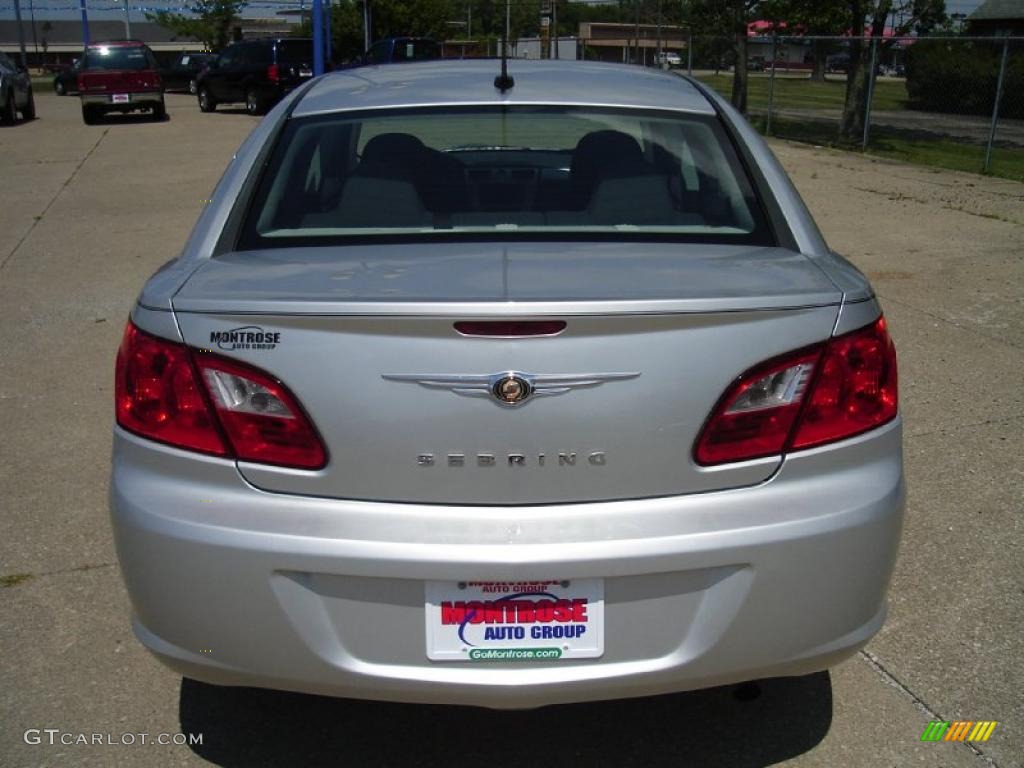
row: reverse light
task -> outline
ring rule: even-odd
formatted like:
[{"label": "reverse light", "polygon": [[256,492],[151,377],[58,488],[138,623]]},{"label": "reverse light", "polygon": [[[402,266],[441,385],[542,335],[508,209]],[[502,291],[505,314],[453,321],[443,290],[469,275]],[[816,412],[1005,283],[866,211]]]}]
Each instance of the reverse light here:
[{"label": "reverse light", "polygon": [[895,418],[898,406],[896,354],[883,317],[875,323],[816,346],[799,350],[759,365],[740,376],[720,400],[695,444],[694,457],[697,463],[705,466],[753,459],[816,446],[848,438],[882,425]]},{"label": "reverse light", "polygon": [[256,368],[148,335],[129,322],[118,353],[115,390],[117,423],[126,430],[180,448],[247,461],[315,470],[326,465],[326,452],[317,433],[299,405],[282,383]]},{"label": "reverse light", "polygon": [[196,364],[201,372],[216,412],[237,458],[247,461],[318,470],[326,464],[326,455],[319,437],[296,400],[280,382],[254,367],[201,352],[193,352]]}]

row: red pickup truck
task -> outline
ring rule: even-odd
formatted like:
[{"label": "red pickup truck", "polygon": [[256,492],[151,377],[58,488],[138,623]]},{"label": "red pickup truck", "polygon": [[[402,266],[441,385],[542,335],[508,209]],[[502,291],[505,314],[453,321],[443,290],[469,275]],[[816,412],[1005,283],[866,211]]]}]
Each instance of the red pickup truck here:
[{"label": "red pickup truck", "polygon": [[82,67],[77,76],[77,84],[81,100],[83,121],[87,124],[93,124],[106,113],[149,110],[155,120],[163,120],[166,114],[163,87],[158,71],[159,65],[152,51],[143,42],[124,40],[92,43],[85,50]]}]

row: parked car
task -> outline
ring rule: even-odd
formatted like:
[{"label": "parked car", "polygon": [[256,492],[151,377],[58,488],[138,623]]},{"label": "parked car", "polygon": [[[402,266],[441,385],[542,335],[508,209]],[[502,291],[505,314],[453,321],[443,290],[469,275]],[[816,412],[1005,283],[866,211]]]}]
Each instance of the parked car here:
[{"label": "parked car", "polygon": [[762,56],[752,56],[747,58],[747,70],[754,72],[764,72],[766,69],[766,59]]},{"label": "parked car", "polygon": [[55,91],[58,95],[62,96],[78,92],[77,79],[82,67],[82,58],[75,58],[70,65],[54,73],[53,86]]},{"label": "parked car", "polygon": [[186,91],[194,95],[197,93],[196,78],[209,64],[217,58],[216,54],[201,52],[181,52],[170,66],[161,70],[161,77],[165,91]]},{"label": "parked car", "polygon": [[832,55],[826,57],[826,70],[830,73],[846,73],[850,65],[850,57],[848,53],[841,53]]},{"label": "parked car", "polygon": [[494,60],[464,60],[338,71],[294,92],[240,147],[179,257],[144,285],[117,354],[110,506],[117,550],[140,641],[174,670],[195,680],[350,697],[514,708],[661,693],[820,670],[852,655],[881,628],[900,534],[904,493],[895,350],[868,279],[830,249],[768,146],[725,100],[697,81],[623,65],[570,61],[513,61],[506,81]]},{"label": "parked car", "polygon": [[204,112],[213,112],[220,103],[244,103],[247,112],[252,115],[262,114],[293,89],[313,76],[312,65],[312,41],[307,38],[267,38],[238,43],[228,46],[221,55],[196,77],[197,96],[200,109]]},{"label": "parked car", "polygon": [[33,120],[35,116],[35,106],[30,77],[25,69],[17,65],[5,54],[0,51],[0,123],[11,125],[17,122],[17,115],[19,111],[25,120]]},{"label": "parked car", "polygon": [[668,52],[662,52],[658,57],[659,64],[667,65],[668,68],[677,68],[682,66],[682,59],[679,53],[670,51]]},{"label": "parked car", "polygon": [[112,112],[125,113],[136,111],[149,111],[155,120],[164,120],[166,113],[162,83],[158,71],[159,65],[152,51],[143,42],[126,40],[92,43],[85,49],[82,68],[78,75],[78,88],[80,95],[83,119],[86,124],[93,124],[104,115]]},{"label": "parked car", "polygon": [[407,37],[391,37],[379,41],[363,54],[360,64],[369,65],[406,62],[428,60],[441,58],[442,52],[440,44],[431,38]]}]

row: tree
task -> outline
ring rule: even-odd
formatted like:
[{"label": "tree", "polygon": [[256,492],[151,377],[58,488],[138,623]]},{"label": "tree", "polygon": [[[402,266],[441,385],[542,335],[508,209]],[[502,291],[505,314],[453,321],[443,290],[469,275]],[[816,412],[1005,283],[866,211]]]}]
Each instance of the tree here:
[{"label": "tree", "polygon": [[247,4],[246,0],[193,0],[193,2],[185,5],[188,15],[165,11],[146,13],[146,18],[172,31],[177,35],[191,37],[199,40],[212,50],[221,50],[231,42],[232,28],[236,22],[241,11]]},{"label": "tree", "polygon": [[[924,33],[945,20],[945,0],[848,0],[850,40],[850,61],[847,74],[847,87],[843,113],[840,125],[840,138],[847,141],[858,141],[863,136],[871,49],[867,39],[883,40],[887,21],[891,14],[896,21],[893,31],[896,36],[904,35],[911,31]],[[869,34],[868,38],[863,37],[866,30]]]},{"label": "tree", "polygon": [[689,13],[686,21],[691,28],[729,36],[732,40],[734,68],[731,96],[731,103],[740,111],[745,113],[747,109],[747,86],[748,82],[747,61],[748,24],[765,16],[775,16],[778,0],[696,0],[689,5]]},{"label": "tree", "polygon": [[[777,11],[787,23],[790,34],[798,33],[813,37],[818,36],[834,36],[843,34],[848,30],[849,12],[847,0],[779,0]],[[825,80],[827,58],[830,45],[828,40],[814,39],[812,43],[814,66],[811,75],[811,80],[821,82]]]}]

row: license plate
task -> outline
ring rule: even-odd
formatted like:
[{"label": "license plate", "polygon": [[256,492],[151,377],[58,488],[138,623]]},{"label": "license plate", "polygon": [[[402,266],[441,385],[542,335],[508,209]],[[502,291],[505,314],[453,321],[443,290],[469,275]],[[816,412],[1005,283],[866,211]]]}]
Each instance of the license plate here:
[{"label": "license plate", "polygon": [[426,581],[426,650],[428,659],[440,661],[552,661],[600,657],[603,653],[603,579],[579,579],[568,581],[450,582]]},{"label": "license plate", "polygon": [[128,103],[130,100],[130,94],[113,94],[111,98],[113,103]]},{"label": "license plate", "polygon": [[313,74],[312,70],[308,69],[300,69],[299,73],[301,77],[311,77]]}]

